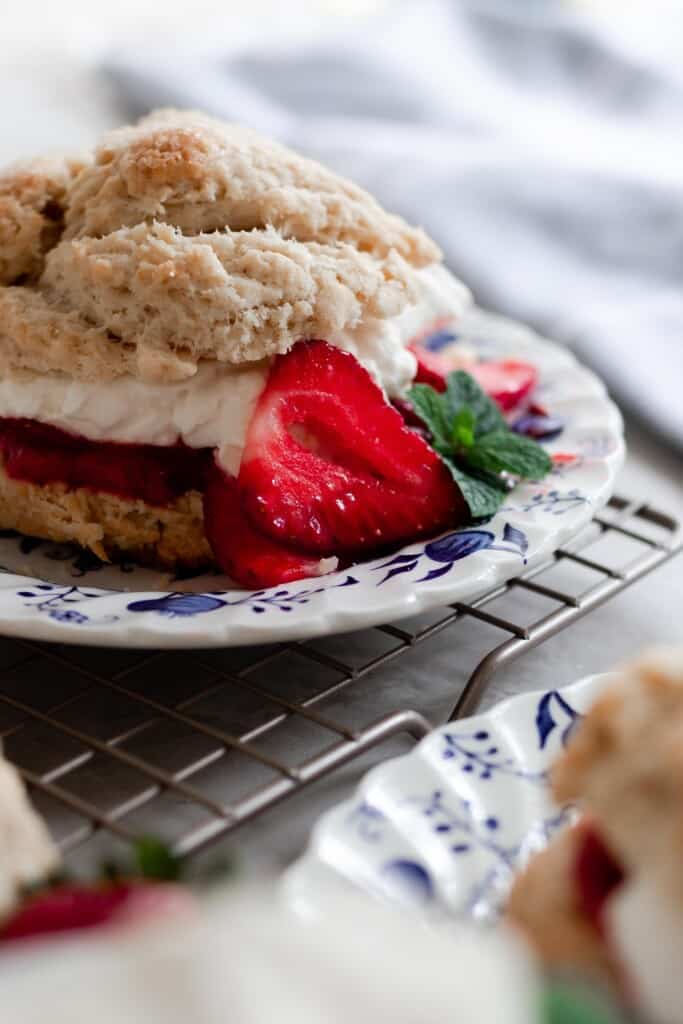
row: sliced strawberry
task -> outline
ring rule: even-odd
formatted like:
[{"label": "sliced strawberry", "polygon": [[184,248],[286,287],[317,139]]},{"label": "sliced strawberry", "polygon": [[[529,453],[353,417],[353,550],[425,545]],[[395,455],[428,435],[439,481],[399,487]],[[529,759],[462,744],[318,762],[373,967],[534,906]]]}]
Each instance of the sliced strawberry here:
[{"label": "sliced strawberry", "polygon": [[531,391],[537,383],[538,376],[535,367],[523,362],[511,360],[472,363],[462,367],[450,361],[447,355],[430,351],[416,342],[408,346],[417,359],[417,370],[414,382],[428,384],[440,392],[445,391],[447,375],[455,368],[463,368],[475,378],[483,390],[498,403],[503,411],[510,410],[520,403]]},{"label": "sliced strawberry", "polygon": [[428,384],[436,390],[442,392],[446,390],[446,379],[451,368],[446,357],[430,351],[417,343],[411,343],[408,347],[417,359],[417,369],[414,382]]},{"label": "sliced strawberry", "polygon": [[260,588],[323,574],[336,569],[336,560],[328,559],[328,564],[275,542],[254,529],[243,511],[241,495],[236,480],[215,466],[210,473],[204,496],[204,510],[205,530],[219,566],[238,583],[251,588]]},{"label": "sliced strawberry", "polygon": [[466,521],[467,508],[446,467],[421,436],[406,427],[399,413],[385,399],[381,390],[353,356],[321,340],[298,343],[289,353],[276,359],[249,426],[239,478],[246,513],[257,528],[279,542],[313,553],[355,556]]},{"label": "sliced strawberry", "polygon": [[526,397],[536,385],[539,376],[534,366],[523,362],[506,360],[502,361],[480,362],[468,367],[468,371],[488,395],[495,400],[503,411],[511,410]]},{"label": "sliced strawberry", "polygon": [[581,831],[574,866],[574,884],[578,906],[581,912],[599,933],[603,933],[603,910],[608,899],[613,892],[624,880],[624,871],[607,846],[598,832],[590,825],[585,825]]},{"label": "sliced strawberry", "polygon": [[90,928],[109,922],[121,912],[134,891],[132,886],[125,884],[112,884],[94,887],[63,885],[28,899],[0,929],[0,942],[29,938],[43,935]]},{"label": "sliced strawberry", "polygon": [[137,881],[87,885],[65,884],[28,898],[18,910],[0,928],[0,943],[33,938],[54,934],[88,929],[108,924],[120,926],[137,925],[146,919],[187,916],[194,911],[195,903],[189,891],[176,884]]}]

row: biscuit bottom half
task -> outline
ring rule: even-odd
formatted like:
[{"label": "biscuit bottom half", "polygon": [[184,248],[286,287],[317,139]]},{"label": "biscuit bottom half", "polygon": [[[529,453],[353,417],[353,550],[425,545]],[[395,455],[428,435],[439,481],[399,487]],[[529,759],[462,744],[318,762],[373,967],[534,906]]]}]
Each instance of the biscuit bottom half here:
[{"label": "biscuit bottom half", "polygon": [[0,528],[15,530],[28,535],[58,542],[73,542],[91,550],[104,561],[133,560],[145,566],[167,570],[207,568],[215,563],[204,531],[202,496],[199,491],[188,491],[166,505],[157,507],[138,499],[127,498],[85,488],[70,488],[61,483],[36,484],[11,478],[0,463]]}]

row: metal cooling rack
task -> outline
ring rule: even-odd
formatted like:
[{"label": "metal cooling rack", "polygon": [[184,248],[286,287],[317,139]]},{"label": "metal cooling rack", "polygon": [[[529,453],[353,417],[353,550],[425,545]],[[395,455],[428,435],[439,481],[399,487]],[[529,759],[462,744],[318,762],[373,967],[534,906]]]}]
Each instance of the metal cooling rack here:
[{"label": "metal cooling rack", "polygon": [[[95,839],[106,851],[150,833],[166,839],[180,855],[188,856],[301,788],[401,733],[420,738],[455,705],[450,717],[457,718],[475,711],[495,671],[566,627],[673,556],[683,546],[676,520],[648,506],[616,496],[581,535],[542,565],[473,602],[445,607],[410,620],[340,636],[272,646],[176,653],[69,647],[11,639],[0,639],[0,730],[6,755],[22,771],[35,804],[68,858]],[[395,708],[397,682],[429,692],[439,675],[446,688],[431,722],[415,710]]]}]

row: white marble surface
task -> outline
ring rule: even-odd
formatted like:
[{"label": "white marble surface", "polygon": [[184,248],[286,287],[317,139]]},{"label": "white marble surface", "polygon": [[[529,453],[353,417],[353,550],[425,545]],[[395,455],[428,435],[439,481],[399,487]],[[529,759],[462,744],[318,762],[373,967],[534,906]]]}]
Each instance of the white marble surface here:
[{"label": "white marble surface", "polygon": [[[0,163],[46,149],[76,149],[89,143],[98,132],[119,122],[123,116],[114,96],[93,70],[95,58],[107,41],[85,20],[69,40],[63,36],[64,23],[56,27],[51,42],[43,31],[40,45],[28,47],[20,30],[5,32],[7,46],[0,69]],[[680,642],[682,634],[683,558],[679,558],[562,634],[533,651],[497,677],[486,701],[491,702],[510,694],[549,685],[561,685],[611,666],[616,661],[650,643]],[[358,777],[358,765],[341,772],[241,830],[230,842],[248,858],[279,864],[288,861],[300,851],[313,819],[331,802],[341,799]],[[436,722],[448,712],[458,680],[458,650],[450,634],[430,644],[428,677],[412,655],[374,684],[380,691],[390,685],[394,707],[413,706]],[[621,492],[640,498],[683,519],[683,467],[681,457],[665,449],[635,424],[628,424],[629,457],[620,481]],[[403,748],[400,740],[365,759],[365,765]],[[112,33],[128,22],[114,19]]]}]

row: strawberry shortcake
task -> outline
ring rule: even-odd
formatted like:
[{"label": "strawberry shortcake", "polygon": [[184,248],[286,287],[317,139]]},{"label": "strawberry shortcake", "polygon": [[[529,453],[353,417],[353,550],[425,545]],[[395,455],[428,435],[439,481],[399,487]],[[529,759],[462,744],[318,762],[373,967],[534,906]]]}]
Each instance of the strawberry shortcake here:
[{"label": "strawberry shortcake", "polygon": [[650,652],[620,671],[577,728],[551,774],[557,802],[575,804],[581,812],[577,820],[529,863],[514,885],[509,905],[509,918],[521,928],[549,967],[607,982],[656,1024],[683,1024],[683,982],[678,970],[683,946],[683,869],[680,862],[683,845],[683,650],[663,649]]},{"label": "strawberry shortcake", "polygon": [[[477,364],[453,351],[453,326],[469,302],[469,291],[443,267],[438,248],[424,233],[385,211],[365,192],[321,166],[251,132],[192,112],[161,111],[105,137],[90,158],[36,161],[6,171],[0,186],[0,527],[88,547],[104,560],[125,557],[168,569],[218,566],[242,584],[262,586],[325,572],[383,549],[489,514],[511,477],[538,474],[546,463],[523,458],[506,465],[487,453],[467,456],[484,434],[509,429],[503,415],[533,388],[535,372],[522,364]],[[497,399],[498,420],[483,415],[482,389]],[[463,364],[472,369],[471,385],[448,383]],[[437,430],[430,392],[443,404]]]}]

